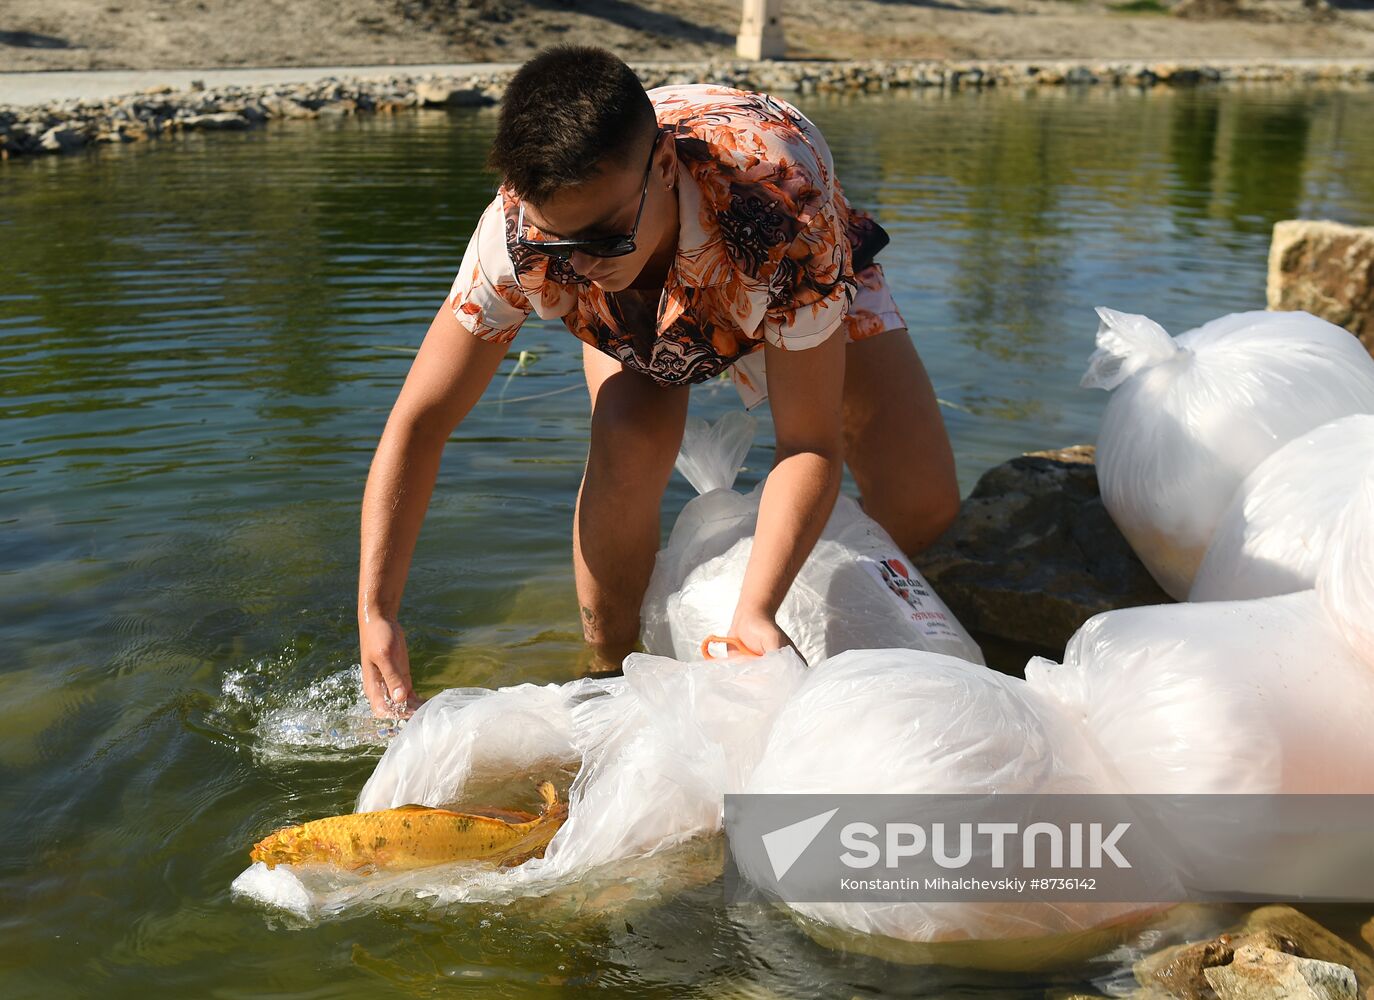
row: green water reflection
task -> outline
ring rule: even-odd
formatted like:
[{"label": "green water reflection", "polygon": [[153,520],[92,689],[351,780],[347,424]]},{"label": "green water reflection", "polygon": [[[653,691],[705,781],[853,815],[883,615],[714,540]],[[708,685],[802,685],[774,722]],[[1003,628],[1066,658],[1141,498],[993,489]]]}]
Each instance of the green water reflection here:
[{"label": "green water reflection", "polygon": [[[780,914],[726,911],[715,882],[686,889],[659,904],[552,920],[537,907],[383,911],[301,928],[229,898],[251,841],[286,820],[350,809],[381,748],[352,704],[357,514],[368,463],[415,346],[446,291],[493,180],[480,170],[495,116],[477,111],[275,125],[269,130],[107,150],[89,156],[0,164],[0,400],[0,797],[0,980],[7,995],[193,996],[542,995],[595,986],[613,995],[1041,995],[1047,985],[1107,984],[1123,976],[1130,949],[1038,978],[903,967],[820,949]],[[893,95],[802,102],[828,136],[849,198],[876,213],[894,238],[881,258],[942,398],[966,490],[984,469],[1022,450],[1092,440],[1104,396],[1077,389],[1100,304],[1149,313],[1177,331],[1230,310],[1261,307],[1269,228],[1294,215],[1368,223],[1374,198],[1374,93],[1259,89],[1242,91]],[[406,593],[404,621],[421,690],[568,678],[579,647],[567,541],[587,430],[577,344],[559,326],[534,321],[514,343],[540,360],[514,375],[515,354],[449,447]],[[701,386],[692,405],[709,418],[737,404],[729,386]],[[743,480],[750,486],[769,463],[766,426]],[[665,507],[665,525],[690,494],[675,481]]]}]

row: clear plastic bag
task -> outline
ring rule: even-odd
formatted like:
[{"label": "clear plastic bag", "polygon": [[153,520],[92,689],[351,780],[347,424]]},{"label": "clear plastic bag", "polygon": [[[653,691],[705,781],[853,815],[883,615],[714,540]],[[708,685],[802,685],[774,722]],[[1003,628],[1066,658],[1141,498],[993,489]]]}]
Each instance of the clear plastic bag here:
[{"label": "clear plastic bag", "polygon": [[462,688],[445,690],[424,702],[391,743],[359,794],[355,812],[368,812],[412,803],[434,807],[452,807],[461,803],[474,804],[485,795],[489,804],[509,803],[512,795],[528,798],[533,787],[526,776],[555,776],[556,771],[579,760],[573,733],[572,709],[583,700],[612,692],[624,683],[620,678],[542,685],[525,684],[499,689]]},{"label": "clear plastic bag", "polygon": [[1340,418],[1295,438],[1264,460],[1242,483],[1222,517],[1190,590],[1190,601],[1240,600],[1295,592],[1315,587],[1319,568],[1343,511],[1349,504],[1362,477],[1374,470],[1374,415],[1360,414]]},{"label": "clear plastic bag", "polygon": [[1114,391],[1102,419],[1097,445],[1097,472],[1104,502],[1120,530],[1157,581],[1173,597],[1184,600],[1219,521],[1239,485],[1265,458],[1294,438],[1332,420],[1355,413],[1374,413],[1374,361],[1353,334],[1304,312],[1249,312],[1227,315],[1173,338],[1149,318],[1099,308],[1098,346],[1081,384]]},{"label": "clear plastic bag", "polygon": [[421,706],[387,750],[359,797],[358,811],[385,809],[412,802],[453,808],[525,805],[513,796],[530,796],[536,779],[553,778],[561,789],[575,768],[567,796],[570,813],[541,858],[508,869],[459,862],[421,870],[358,876],[321,866],[252,866],[233,883],[235,892],[312,919],[373,906],[505,901],[552,894],[596,899],[592,886],[617,886],[634,869],[634,897],[645,898],[686,877],[669,858],[661,871],[643,859],[690,848],[689,841],[722,829],[724,794],[741,790],[761,754],[776,713],[802,680],[805,665],[791,649],[745,660],[680,662],[636,653],[626,659],[623,678],[575,680],[562,685],[520,685],[493,691],[462,689],[442,693]]},{"label": "clear plastic bag", "polygon": [[[891,537],[853,501],[841,494],[821,535],[779,610],[777,622],[811,664],[848,649],[897,647],[940,652],[982,664],[981,650]],[[728,632],[748,564],[764,484],[745,496],[731,490],[735,474],[755,432],[754,419],[736,410],[710,426],[698,419],[690,420],[677,465],[700,494],[684,507],[656,564],[641,610],[644,644],[648,651],[685,660],[698,657],[703,638]]]},{"label": "clear plastic bag", "polygon": [[1368,720],[1374,716],[1374,673],[1355,656],[1321,607],[1314,590],[1258,600],[1153,606],[1108,612],[1091,618],[1068,644],[1063,665],[1036,657],[1025,668],[1030,687],[1055,701],[1080,722],[1118,792],[1151,794],[1264,793],[1374,793],[1374,748],[1367,739]]},{"label": "clear plastic bag", "polygon": [[[763,756],[746,788],[752,793],[877,793],[938,794],[1094,793],[1108,790],[1091,748],[1058,706],[1015,678],[952,657],[905,649],[871,649],[846,652],[813,667],[801,688],[778,715]],[[1148,904],[1035,902],[790,903],[792,912],[841,932],[877,935],[901,941],[942,942],[973,939],[1004,939],[1075,933],[1158,908]]]},{"label": "clear plastic bag", "polygon": [[1363,477],[1341,515],[1335,528],[1325,561],[1319,573],[1317,589],[1327,614],[1356,654],[1374,673],[1374,472]]},{"label": "clear plastic bag", "polygon": [[792,649],[757,658],[685,662],[634,653],[625,662],[625,704],[595,700],[582,706],[576,724],[584,762],[570,792],[570,818],[551,843],[542,863],[533,863],[544,875],[565,878],[616,859],[652,853],[694,837],[721,830],[724,794],[741,791],[757,764],[776,715],[801,682],[805,667]]}]

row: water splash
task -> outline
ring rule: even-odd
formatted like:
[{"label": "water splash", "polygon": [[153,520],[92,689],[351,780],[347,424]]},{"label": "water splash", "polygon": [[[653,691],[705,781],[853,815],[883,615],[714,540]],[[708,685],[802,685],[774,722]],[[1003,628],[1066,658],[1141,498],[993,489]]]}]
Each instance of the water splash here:
[{"label": "water splash", "polygon": [[303,687],[298,686],[302,666],[292,650],[278,656],[259,659],[242,668],[228,671],[222,680],[220,714],[240,723],[234,728],[251,733],[253,754],[261,763],[295,760],[348,759],[382,749],[405,725],[407,720],[375,717],[362,690],[361,667],[357,664],[308,680]]}]

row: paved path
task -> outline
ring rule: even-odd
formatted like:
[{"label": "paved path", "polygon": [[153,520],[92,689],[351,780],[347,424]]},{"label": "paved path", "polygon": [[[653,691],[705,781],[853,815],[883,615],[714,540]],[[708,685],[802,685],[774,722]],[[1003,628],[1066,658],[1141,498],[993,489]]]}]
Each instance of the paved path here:
[{"label": "paved path", "polygon": [[101,99],[135,93],[154,86],[167,85],[179,89],[187,89],[193,80],[202,80],[207,87],[307,82],[331,76],[381,77],[401,73],[417,76],[432,73],[457,75],[488,72],[518,65],[514,63],[456,63],[448,64],[270,68],[262,67],[218,69],[5,72],[0,74],[0,104],[27,105],[74,98]]}]

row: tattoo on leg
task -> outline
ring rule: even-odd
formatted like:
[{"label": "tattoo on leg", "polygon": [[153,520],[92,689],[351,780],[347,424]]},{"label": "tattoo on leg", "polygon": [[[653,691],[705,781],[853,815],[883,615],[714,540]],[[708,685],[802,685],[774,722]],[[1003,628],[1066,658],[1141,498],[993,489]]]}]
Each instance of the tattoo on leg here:
[{"label": "tattoo on leg", "polygon": [[581,613],[583,621],[583,631],[584,639],[591,643],[597,638],[597,634],[599,630],[597,617],[594,611],[588,606],[581,606]]}]

